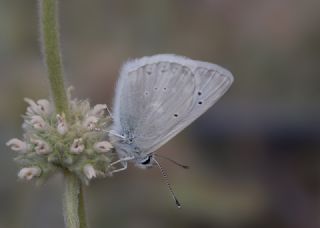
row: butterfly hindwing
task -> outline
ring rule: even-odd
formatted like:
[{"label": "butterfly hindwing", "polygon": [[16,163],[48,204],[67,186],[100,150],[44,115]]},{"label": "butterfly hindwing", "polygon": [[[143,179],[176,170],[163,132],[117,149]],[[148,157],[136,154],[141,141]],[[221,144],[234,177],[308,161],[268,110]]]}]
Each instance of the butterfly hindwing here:
[{"label": "butterfly hindwing", "polygon": [[133,137],[134,145],[138,147],[144,154],[152,153],[169,140],[181,131],[202,114],[209,108],[224,94],[231,84],[233,79],[231,73],[216,65],[192,60],[182,57],[171,55],[156,55],[158,56],[147,57],[129,62],[122,69],[117,87],[114,108],[114,129],[117,133],[122,134],[126,137]]}]

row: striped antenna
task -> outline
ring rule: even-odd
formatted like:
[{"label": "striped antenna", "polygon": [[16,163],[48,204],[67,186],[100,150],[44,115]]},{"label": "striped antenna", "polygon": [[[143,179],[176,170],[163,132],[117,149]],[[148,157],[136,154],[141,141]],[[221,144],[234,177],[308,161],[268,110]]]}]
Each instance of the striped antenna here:
[{"label": "striped antenna", "polygon": [[165,182],[167,185],[172,197],[173,197],[174,200],[177,207],[180,208],[181,208],[181,205],[174,193],[172,188],[169,182],[167,173],[165,171],[161,166],[158,161],[154,158],[152,158],[155,162],[160,170],[165,181]]}]

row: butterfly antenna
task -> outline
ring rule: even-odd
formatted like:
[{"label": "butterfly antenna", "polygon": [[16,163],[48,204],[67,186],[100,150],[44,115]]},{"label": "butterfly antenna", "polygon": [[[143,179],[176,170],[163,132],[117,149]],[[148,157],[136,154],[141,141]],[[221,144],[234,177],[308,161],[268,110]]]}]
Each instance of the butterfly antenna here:
[{"label": "butterfly antenna", "polygon": [[190,167],[187,165],[182,164],[168,157],[162,155],[154,154],[156,156],[167,160],[171,162],[176,165],[185,169],[189,169]]},{"label": "butterfly antenna", "polygon": [[155,162],[160,170],[163,177],[165,181],[165,182],[167,185],[172,197],[173,197],[174,200],[177,207],[180,208],[181,208],[181,205],[174,193],[172,188],[169,182],[167,173],[165,171],[161,166],[157,160],[153,158],[152,158]]}]

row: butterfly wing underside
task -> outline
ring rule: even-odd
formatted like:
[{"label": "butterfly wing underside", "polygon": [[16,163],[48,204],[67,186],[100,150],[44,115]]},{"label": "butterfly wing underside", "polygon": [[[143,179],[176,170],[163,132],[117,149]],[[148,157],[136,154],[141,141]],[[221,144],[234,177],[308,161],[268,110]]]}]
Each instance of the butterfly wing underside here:
[{"label": "butterfly wing underside", "polygon": [[183,57],[172,55],[156,55],[158,56],[146,57],[126,63],[121,72],[119,81],[117,86],[114,107],[114,130],[118,133],[127,136],[132,136],[134,144],[145,154],[152,153],[176,135],[207,110],[224,94],[232,83],[233,77],[230,72],[214,64],[191,60]]}]

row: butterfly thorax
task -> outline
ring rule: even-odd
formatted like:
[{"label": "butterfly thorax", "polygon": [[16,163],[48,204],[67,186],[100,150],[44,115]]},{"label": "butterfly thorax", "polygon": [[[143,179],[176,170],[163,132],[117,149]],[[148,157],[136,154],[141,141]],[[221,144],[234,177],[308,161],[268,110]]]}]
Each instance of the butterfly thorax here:
[{"label": "butterfly thorax", "polygon": [[116,135],[110,135],[110,139],[111,141],[115,146],[116,151],[119,156],[120,159],[128,158],[132,158],[133,159],[128,160],[133,162],[134,164],[140,168],[147,168],[152,166],[153,162],[152,158],[152,154],[147,154],[136,145],[134,141],[134,137],[135,136],[131,135],[122,134],[121,137],[120,137]]}]

